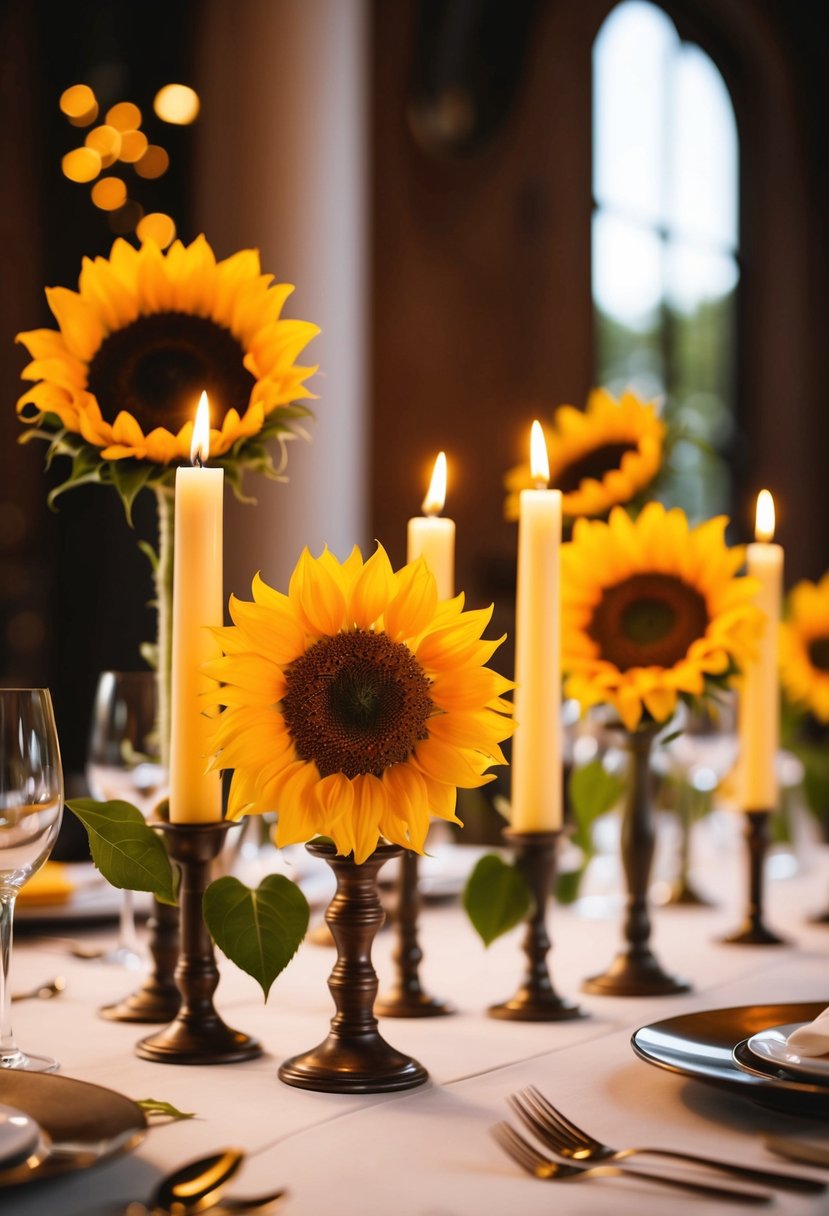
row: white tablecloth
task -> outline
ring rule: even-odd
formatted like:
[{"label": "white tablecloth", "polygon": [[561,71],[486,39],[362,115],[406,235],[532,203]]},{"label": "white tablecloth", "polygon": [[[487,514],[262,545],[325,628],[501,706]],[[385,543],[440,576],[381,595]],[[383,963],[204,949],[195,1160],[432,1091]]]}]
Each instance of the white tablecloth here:
[{"label": "white tablecloth", "polygon": [[[791,937],[791,945],[776,948],[727,946],[717,940],[737,924],[745,901],[744,861],[737,852],[717,858],[701,873],[700,882],[720,902],[713,908],[655,907],[653,945],[663,965],[690,978],[691,995],[649,999],[578,996],[581,979],[609,963],[620,942],[618,904],[595,916],[578,907],[551,910],[551,972],[558,991],[578,999],[588,1017],[559,1024],[508,1023],[487,1018],[486,1007],[513,994],[522,970],[519,929],[485,951],[457,905],[424,908],[421,921],[422,980],[432,993],[454,1000],[458,1014],[438,1019],[382,1021],[381,1029],[392,1045],[417,1057],[431,1073],[427,1085],[395,1095],[348,1097],[298,1090],[280,1083],[275,1073],[281,1060],[324,1039],[333,1007],[325,984],[335,956],[330,948],[306,944],[274,986],[266,1008],[256,983],[225,962],[215,1004],[229,1023],[262,1039],[265,1057],[242,1065],[211,1067],[160,1066],[137,1059],[132,1048],[147,1028],[103,1021],[95,1010],[135,987],[135,977],[104,964],[72,959],[60,942],[20,935],[13,958],[13,988],[22,988],[59,973],[67,978],[66,993],[54,1001],[29,1001],[13,1006],[17,1039],[25,1049],[58,1055],[65,1075],[111,1087],[135,1099],[157,1098],[198,1115],[190,1121],[153,1126],[137,1152],[70,1177],[0,1197],[2,1216],[90,1216],[97,1204],[148,1197],[160,1174],[185,1160],[231,1145],[245,1147],[250,1157],[232,1189],[240,1194],[285,1185],[291,1196],[278,1208],[282,1216],[475,1216],[520,1213],[659,1214],[735,1209],[632,1180],[545,1184],[524,1176],[493,1142],[487,1130],[508,1113],[506,1095],[533,1082],[577,1122],[614,1144],[661,1144],[785,1170],[760,1144],[761,1130],[786,1131],[829,1142],[829,1126],[767,1111],[744,1098],[654,1068],[634,1057],[628,1040],[636,1027],[687,1011],[781,1001],[829,1000],[829,927],[810,924],[807,917],[829,903],[829,850],[815,848],[804,858],[798,873],[767,885],[768,921]],[[778,1192],[770,1210],[811,1216],[827,1212],[827,1198]],[[374,960],[382,985],[390,976],[394,933],[382,930],[375,941]]]}]

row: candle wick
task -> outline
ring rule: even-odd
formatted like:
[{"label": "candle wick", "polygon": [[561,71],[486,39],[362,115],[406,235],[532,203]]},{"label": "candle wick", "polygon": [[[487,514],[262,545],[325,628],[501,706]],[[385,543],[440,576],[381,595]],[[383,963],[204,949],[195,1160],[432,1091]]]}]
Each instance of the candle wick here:
[{"label": "candle wick", "polygon": [[194,463],[198,468],[204,468],[204,462],[201,454],[201,450],[199,449],[195,452]]}]

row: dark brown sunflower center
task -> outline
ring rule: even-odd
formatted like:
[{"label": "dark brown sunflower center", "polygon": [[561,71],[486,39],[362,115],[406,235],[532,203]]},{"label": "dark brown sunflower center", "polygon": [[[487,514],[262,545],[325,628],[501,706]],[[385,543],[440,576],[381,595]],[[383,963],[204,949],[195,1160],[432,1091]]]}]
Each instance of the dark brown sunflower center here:
[{"label": "dark brown sunflower center", "polygon": [[613,586],[604,589],[589,626],[588,633],[598,645],[601,657],[621,670],[642,666],[671,667],[683,658],[694,641],[704,636],[709,620],[706,602],[697,590],[677,577],[658,573],[637,574]]},{"label": "dark brown sunflower center", "polygon": [[809,657],[812,664],[818,670],[829,673],[829,637],[819,637],[814,639],[809,643],[808,648]]},{"label": "dark brown sunflower center", "polygon": [[300,759],[315,762],[322,777],[339,772],[350,778],[366,773],[381,776],[385,769],[408,759],[416,742],[427,737],[426,722],[433,709],[428,679],[409,648],[382,635],[359,630],[320,639],[285,669],[287,688],[282,700],[282,713]]},{"label": "dark brown sunflower center", "polygon": [[95,395],[105,419],[112,422],[121,409],[131,412],[145,433],[160,425],[174,433],[192,416],[201,391],[206,390],[214,407],[214,426],[231,406],[242,413],[247,406],[255,379],[243,365],[244,350],[228,329],[209,319],[175,311],[144,316],[106,337],[90,363],[87,388]]},{"label": "dark brown sunflower center", "polygon": [[590,479],[601,481],[608,472],[619,469],[624,454],[636,450],[636,443],[607,443],[596,448],[569,464],[557,474],[554,480],[554,486],[565,494],[577,491],[583,480]]}]

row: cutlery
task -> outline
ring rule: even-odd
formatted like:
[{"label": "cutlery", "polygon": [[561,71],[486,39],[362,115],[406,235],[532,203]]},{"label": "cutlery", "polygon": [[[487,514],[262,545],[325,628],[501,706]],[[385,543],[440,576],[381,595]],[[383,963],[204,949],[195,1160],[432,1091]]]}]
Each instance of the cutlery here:
[{"label": "cutlery", "polygon": [[769,1134],[762,1137],[764,1143],[769,1150],[791,1160],[829,1168],[829,1146],[804,1143],[794,1139]]},{"label": "cutlery", "polygon": [[241,1150],[230,1148],[179,1167],[163,1178],[154,1191],[149,1203],[149,1211],[155,1216],[192,1216],[217,1206],[227,1183],[240,1167],[246,1154]]},{"label": "cutlery", "polygon": [[663,1186],[691,1191],[718,1199],[757,1204],[768,1203],[772,1197],[770,1192],[738,1189],[682,1179],[661,1174],[626,1168],[611,1164],[582,1165],[557,1161],[541,1153],[508,1123],[501,1122],[491,1129],[493,1137],[509,1156],[528,1173],[541,1180],[548,1181],[568,1180],[577,1181],[590,1178],[629,1177],[655,1182]]},{"label": "cutlery", "polygon": [[62,976],[57,976],[39,985],[30,990],[11,993],[11,1001],[21,1001],[31,999],[51,999],[60,995],[65,989],[67,980]]},{"label": "cutlery", "polygon": [[635,1155],[644,1154],[669,1158],[717,1170],[738,1178],[786,1189],[817,1193],[826,1189],[825,1184],[817,1179],[735,1164],[682,1151],[647,1147],[614,1149],[590,1136],[559,1112],[536,1087],[532,1086],[510,1097],[510,1103],[525,1123],[545,1144],[561,1156],[579,1161],[621,1161]]}]

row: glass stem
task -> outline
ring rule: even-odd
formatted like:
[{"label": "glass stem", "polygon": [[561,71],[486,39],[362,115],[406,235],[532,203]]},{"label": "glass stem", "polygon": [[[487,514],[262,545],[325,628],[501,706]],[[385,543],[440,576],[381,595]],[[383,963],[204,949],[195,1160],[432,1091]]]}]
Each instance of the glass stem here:
[{"label": "glass stem", "polygon": [[121,950],[128,950],[135,954],[140,953],[140,945],[137,937],[134,910],[134,891],[125,888],[122,892],[122,897],[119,918],[119,940],[118,945]]},{"label": "glass stem", "polygon": [[9,985],[12,939],[12,929],[14,905],[16,893],[7,888],[0,890],[0,1067],[16,1055],[18,1050],[15,1044],[11,1021],[11,995]]}]

